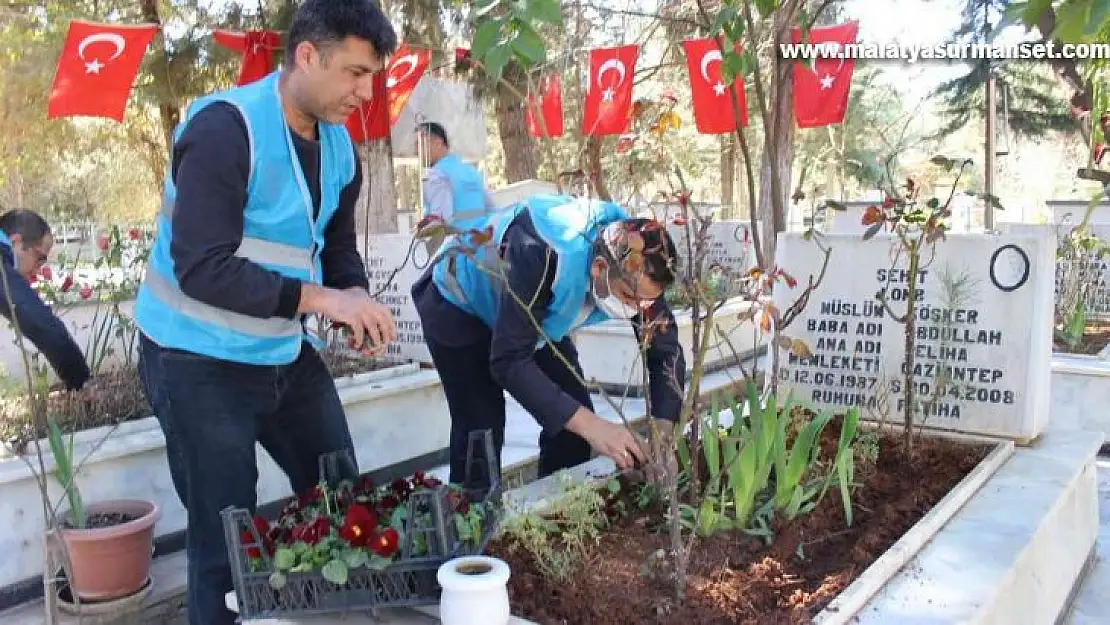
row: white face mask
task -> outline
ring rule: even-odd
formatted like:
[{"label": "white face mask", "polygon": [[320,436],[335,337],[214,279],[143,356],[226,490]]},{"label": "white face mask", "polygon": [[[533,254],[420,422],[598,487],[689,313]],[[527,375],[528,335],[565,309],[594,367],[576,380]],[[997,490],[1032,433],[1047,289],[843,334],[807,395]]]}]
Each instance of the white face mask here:
[{"label": "white face mask", "polygon": [[636,307],[630,306],[623,302],[620,298],[613,294],[609,280],[609,275],[607,269],[605,275],[608,297],[602,298],[596,293],[596,283],[591,292],[596,304],[597,308],[610,317],[616,319],[632,319],[639,311]]}]

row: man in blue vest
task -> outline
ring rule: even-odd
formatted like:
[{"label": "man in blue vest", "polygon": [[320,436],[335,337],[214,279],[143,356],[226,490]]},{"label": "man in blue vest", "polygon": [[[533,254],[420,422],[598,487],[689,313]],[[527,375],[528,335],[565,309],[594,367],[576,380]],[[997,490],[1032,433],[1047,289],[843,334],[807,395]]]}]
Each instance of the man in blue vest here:
[{"label": "man in blue vest", "polygon": [[617,204],[562,196],[536,195],[487,218],[476,230],[492,231],[492,240],[476,249],[470,236],[466,244],[450,238],[431,267],[413,287],[412,296],[422,321],[426,342],[443,384],[451,414],[451,482],[463,480],[468,432],[490,428],[494,431],[497,450],[502,448],[505,423],[505,390],[541,424],[539,474],[543,476],[588,460],[592,448],[625,469],[645,461],[646,445],[625,427],[596,416],[570,335],[576,329],[613,319],[630,321],[638,337],[645,326],[653,329],[647,360],[653,416],[672,422],[678,420],[685,381],[685,362],[673,318],[662,295],[675,278],[676,248],[664,227],[654,220],[630,218]]},{"label": "man in blue vest", "polygon": [[190,106],[176,132],[156,239],[136,304],[135,319],[142,332],[140,369],[146,393],[166,438],[168,462],[174,485],[187,512],[188,614],[190,625],[231,625],[236,617],[224,607],[224,596],[233,585],[219,512],[230,505],[253,510],[256,504],[256,441],[287,474],[294,492],[305,492],[318,481],[318,456],[336,450],[354,451],[345,415],[333,381],[306,330],[307,317],[313,315],[344,324],[356,349],[382,348],[396,336],[388,309],[371,300],[365,267],[358,252],[354,215],[362,175],[356,152],[343,123],[373,92],[373,78],[398,45],[395,31],[374,0],[308,0],[299,7],[287,34],[284,67],[257,82],[199,99]]},{"label": "man in blue vest", "polygon": [[53,247],[53,237],[47,221],[39,214],[30,210],[16,209],[0,215],[0,259],[6,282],[0,282],[0,312],[5,318],[18,324],[20,333],[43,354],[67,389],[74,390],[83,388],[91,373],[83,353],[64,324],[43,301],[32,287],[30,281],[43,267]]},{"label": "man in blue vest", "polygon": [[450,151],[450,144],[444,127],[437,122],[425,122],[418,125],[418,137],[429,166],[423,186],[424,215],[435,215],[461,229],[471,228],[497,209],[487,189],[482,173]]}]

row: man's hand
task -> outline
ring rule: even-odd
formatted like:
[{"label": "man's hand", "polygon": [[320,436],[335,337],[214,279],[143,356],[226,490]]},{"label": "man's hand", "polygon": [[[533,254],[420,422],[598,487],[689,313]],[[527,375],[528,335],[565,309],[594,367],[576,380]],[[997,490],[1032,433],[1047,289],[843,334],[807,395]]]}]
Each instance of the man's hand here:
[{"label": "man's hand", "polygon": [[358,287],[342,290],[328,288],[306,283],[303,287],[299,311],[316,313],[347,326],[350,333],[351,346],[357,350],[379,349],[396,340],[396,331],[394,321],[388,308],[374,301],[364,289]]},{"label": "man's hand", "polygon": [[609,422],[584,407],[580,407],[566,424],[567,429],[583,437],[597,453],[610,457],[622,471],[646,462],[644,442],[637,436],[622,424]]}]

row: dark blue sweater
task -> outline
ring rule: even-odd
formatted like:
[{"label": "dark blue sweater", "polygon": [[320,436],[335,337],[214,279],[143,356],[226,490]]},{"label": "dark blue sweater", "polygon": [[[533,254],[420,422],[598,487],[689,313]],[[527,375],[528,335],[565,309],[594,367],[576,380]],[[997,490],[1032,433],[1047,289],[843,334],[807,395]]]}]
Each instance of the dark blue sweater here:
[{"label": "dark blue sweater", "polygon": [[[7,290],[4,282],[0,282],[0,313],[11,322],[13,309],[21,332],[46,358],[58,376],[68,389],[80,389],[91,375],[83,353],[64,324],[42,300],[30,284],[16,269],[12,250],[7,244],[0,244],[0,263],[6,278]],[[10,304],[7,296],[9,289],[11,294]]]},{"label": "dark blue sweater", "polygon": [[[213,306],[260,318],[276,317],[295,318],[300,298],[301,282],[234,255],[242,240],[248,178],[250,170],[248,137],[242,116],[233,105],[220,102],[209,105],[193,117],[173,149],[172,172],[177,190],[172,229],[171,253],[176,276],[183,292],[188,296]],[[356,154],[355,178],[341,191],[338,210],[328,225],[321,257],[324,285],[332,288],[369,287],[366,270],[358,250],[355,222],[355,210],[362,178],[361,166]],[[312,197],[315,214],[319,214],[320,193],[319,184],[320,145],[292,133],[298,158]]]},{"label": "dark blue sweater", "polygon": [[[549,431],[559,431],[579,407],[579,403],[550,380],[533,359],[540,333],[529,315],[507,291],[502,295],[493,332],[477,317],[469,314],[445,300],[431,281],[431,271],[427,271],[412,289],[413,300],[420,313],[426,339],[448,347],[463,347],[483,340],[492,341],[489,366],[493,378]],[[554,252],[537,234],[528,213],[522,213],[507,230],[502,245],[509,288],[525,301],[531,301],[530,314],[542,322],[552,294],[551,288],[557,270]],[[667,319],[666,330],[657,332],[646,354],[650,388],[649,392],[654,417],[675,421],[680,417],[682,394],[674,387],[676,379],[679,389],[685,389],[685,362],[673,315],[662,296],[653,305],[653,317]],[[638,340],[641,321],[637,316],[631,322]]]}]

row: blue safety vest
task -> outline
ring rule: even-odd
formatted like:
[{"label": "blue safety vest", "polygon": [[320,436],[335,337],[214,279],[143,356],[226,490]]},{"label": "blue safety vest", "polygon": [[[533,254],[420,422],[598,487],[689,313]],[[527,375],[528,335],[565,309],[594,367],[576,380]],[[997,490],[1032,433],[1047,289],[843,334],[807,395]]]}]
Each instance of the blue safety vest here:
[{"label": "blue safety vest", "polygon": [[[321,150],[319,215],[314,219],[310,193],[282,109],[278,89],[279,70],[254,83],[195,100],[174,133],[176,142],[192,117],[207,105],[220,100],[237,106],[245,122],[250,146],[250,165],[242,242],[234,254],[289,277],[321,285],[322,281],[321,252],[325,244],[325,230],[336,211],[341,190],[353,179],[355,166],[352,142],[344,125],[318,122]],[[163,207],[157,218],[157,233],[136,302],[135,320],[142,332],[159,345],[246,364],[273,365],[290,363],[297,358],[307,332],[299,319],[258,318],[209,305],[185,295],[179,287],[170,250],[173,238],[172,223],[176,191],[170,172],[164,182]]]},{"label": "blue safety vest", "polygon": [[[457,228],[464,229],[476,228],[493,210],[486,207],[485,183],[480,173],[477,169],[461,160],[456,154],[449,153],[436,162],[432,169],[442,174],[449,182],[452,194],[452,214],[449,223]],[[425,215],[432,209],[425,204]]]},{"label": "blue safety vest", "polygon": [[[510,224],[523,211],[527,211],[538,234],[556,253],[556,271],[552,287],[552,296],[541,322],[544,335],[553,343],[561,340],[575,329],[607,321],[610,317],[595,307],[583,321],[581,314],[590,303],[590,282],[589,271],[593,244],[604,225],[628,218],[627,213],[615,203],[561,195],[538,195],[530,197],[488,217],[479,229],[493,225],[493,240],[471,255],[459,253],[457,239],[447,241],[437,256],[433,274],[433,281],[445,299],[465,311],[478,317],[491,329],[495,324],[506,268],[500,263],[497,251]],[[541,336],[537,350],[547,341]]]}]

